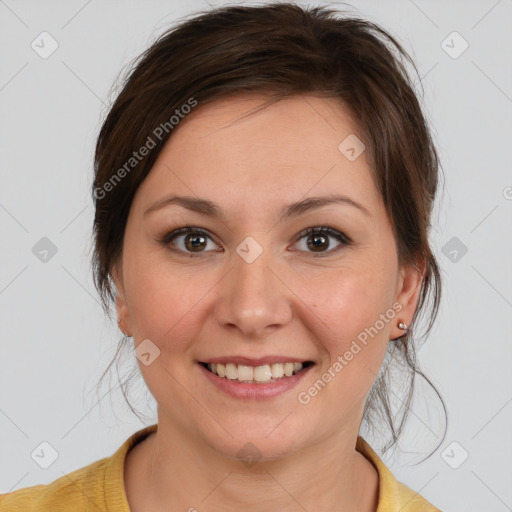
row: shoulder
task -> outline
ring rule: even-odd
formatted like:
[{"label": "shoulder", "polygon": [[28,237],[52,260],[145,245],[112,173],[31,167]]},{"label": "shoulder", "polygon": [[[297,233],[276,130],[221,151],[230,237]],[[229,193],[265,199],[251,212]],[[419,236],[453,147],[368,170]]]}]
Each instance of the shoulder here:
[{"label": "shoulder", "polygon": [[397,481],[389,469],[367,442],[360,435],[357,440],[356,450],[363,454],[374,466],[378,472],[379,480],[379,498],[377,512],[441,512],[440,509],[430,503],[418,493],[414,491],[401,482]]},{"label": "shoulder", "polygon": [[80,512],[88,510],[85,501],[92,500],[91,506],[97,505],[99,510],[104,509],[104,503],[102,503],[102,494],[99,488],[90,488],[85,492],[86,485],[91,477],[104,473],[107,459],[102,459],[89,465],[62,476],[48,484],[41,484],[23,488],[6,494],[0,494],[0,511],[5,512],[47,512],[67,512],[71,509],[75,512]]},{"label": "shoulder", "polygon": [[77,512],[102,511],[129,512],[124,483],[124,464],[127,452],[134,446],[157,429],[157,424],[143,428],[131,435],[117,450],[112,456],[103,458],[83,467],[68,473],[48,484],[42,484],[24,488],[5,494],[0,494],[0,512]]},{"label": "shoulder", "polygon": [[419,494],[400,482],[396,480],[396,498],[399,505],[399,510],[402,512],[441,512],[440,509],[434,506]]}]

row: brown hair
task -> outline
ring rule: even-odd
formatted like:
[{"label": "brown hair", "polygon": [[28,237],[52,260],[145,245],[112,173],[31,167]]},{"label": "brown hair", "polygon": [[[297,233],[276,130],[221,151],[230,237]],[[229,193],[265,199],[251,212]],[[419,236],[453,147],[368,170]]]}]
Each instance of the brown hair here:
[{"label": "brown hair", "polygon": [[[431,215],[438,186],[440,165],[433,141],[406,65],[418,72],[410,56],[390,34],[374,23],[325,7],[304,8],[293,3],[274,3],[261,6],[230,6],[199,12],[168,30],[131,64],[131,69],[101,128],[96,144],[92,190],[95,207],[93,268],[95,285],[101,297],[104,310],[110,317],[109,300],[115,301],[111,271],[121,255],[125,228],[131,203],[137,189],[148,174],[177,122],[188,110],[183,106],[204,105],[218,99],[246,92],[263,93],[270,97],[265,105],[285,97],[307,93],[339,100],[353,112],[358,121],[375,182],[382,197],[394,231],[399,261],[404,265],[425,261],[425,270],[417,308],[407,334],[389,344],[388,361],[402,360],[408,374],[407,396],[404,401],[402,419],[398,426],[391,405],[389,391],[391,380],[387,361],[383,365],[367,400],[363,420],[371,425],[373,416],[386,418],[392,434],[392,441],[384,450],[396,443],[405,423],[413,395],[415,374],[425,378],[440,399],[446,416],[446,407],[438,391],[417,365],[413,337],[418,319],[430,303],[430,314],[424,335],[430,332],[438,312],[441,293],[440,271],[428,240]],[[150,148],[142,158],[133,154],[143,147]],[[102,379],[123,346],[123,340]]]}]

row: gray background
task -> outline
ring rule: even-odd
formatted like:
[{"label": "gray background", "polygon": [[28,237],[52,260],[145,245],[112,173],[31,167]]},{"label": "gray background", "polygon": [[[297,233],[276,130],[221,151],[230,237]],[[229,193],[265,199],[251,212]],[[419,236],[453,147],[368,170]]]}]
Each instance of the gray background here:
[{"label": "gray background", "polygon": [[[0,314],[2,330],[0,369],[0,493],[53,480],[69,472],[113,453],[129,435],[143,426],[124,404],[114,370],[112,404],[107,395],[108,381],[98,401],[93,387],[113,355],[120,333],[104,316],[93,284],[89,264],[93,207],[90,192],[93,146],[114,80],[122,69],[173,22],[195,10],[208,8],[207,1],[30,1],[0,0],[0,230]],[[420,386],[405,436],[398,449],[382,456],[396,477],[447,512],[512,510],[512,445],[510,439],[512,416],[511,341],[512,319],[512,188],[511,155],[512,80],[511,65],[512,2],[504,0],[458,1],[368,1],[351,1],[352,12],[377,22],[397,36],[416,60],[425,90],[425,102],[445,171],[445,190],[439,199],[432,240],[442,268],[445,288],[440,317],[430,338],[419,350],[420,363],[444,396],[449,412],[448,436],[435,453],[422,464],[414,465],[438,445],[443,428],[440,405],[427,388]],[[30,455],[45,440],[58,452],[58,458],[47,470],[40,467]],[[43,31],[48,31],[60,46],[45,60],[30,47]],[[141,386],[136,407],[155,419],[154,408]],[[46,236],[58,251],[41,262],[39,250],[49,245]],[[137,363],[133,356],[124,373]],[[470,47],[459,55],[466,40]]]}]

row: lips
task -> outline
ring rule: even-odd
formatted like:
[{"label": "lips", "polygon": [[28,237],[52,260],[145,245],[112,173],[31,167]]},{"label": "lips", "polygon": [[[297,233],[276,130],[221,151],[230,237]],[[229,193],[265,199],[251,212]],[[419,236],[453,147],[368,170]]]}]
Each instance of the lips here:
[{"label": "lips", "polygon": [[[258,400],[271,399],[290,391],[300,383],[316,365],[313,361],[291,362],[289,360],[285,363],[280,362],[256,366],[236,365],[232,363],[209,363],[196,361],[201,372],[211,384],[221,391],[237,399]],[[279,357],[282,362],[288,359]],[[231,358],[231,360],[240,360],[240,358]],[[219,359],[216,360],[228,360],[228,358]]]}]

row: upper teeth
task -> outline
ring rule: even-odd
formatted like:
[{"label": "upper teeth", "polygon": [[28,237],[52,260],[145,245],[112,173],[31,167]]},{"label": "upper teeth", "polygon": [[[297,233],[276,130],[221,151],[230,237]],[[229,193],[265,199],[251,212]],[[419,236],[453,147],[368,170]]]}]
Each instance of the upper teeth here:
[{"label": "upper teeth", "polygon": [[222,364],[208,363],[208,368],[214,373],[221,377],[227,378],[231,380],[263,382],[270,382],[271,380],[298,373],[303,367],[303,363],[293,362],[287,362],[285,363],[277,363],[255,367],[243,365],[227,364]]}]

